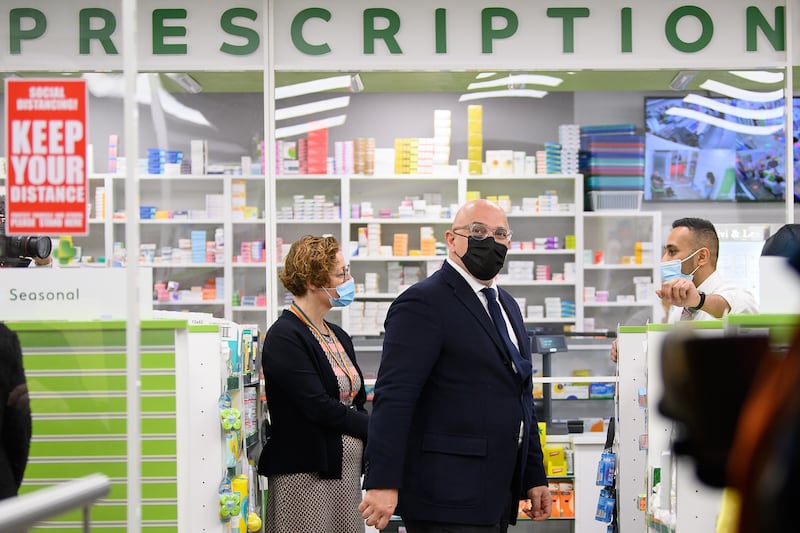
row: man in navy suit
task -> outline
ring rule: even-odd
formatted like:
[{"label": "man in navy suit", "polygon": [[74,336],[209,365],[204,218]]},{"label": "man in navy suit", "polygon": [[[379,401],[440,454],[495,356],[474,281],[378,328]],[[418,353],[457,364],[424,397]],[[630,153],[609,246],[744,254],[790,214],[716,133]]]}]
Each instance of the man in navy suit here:
[{"label": "man in navy suit", "polygon": [[384,529],[393,513],[400,514],[409,533],[457,532],[462,533],[505,532],[509,524],[515,523],[520,499],[532,500],[527,513],[533,520],[544,520],[550,516],[551,503],[532,398],[531,351],[520,310],[511,295],[495,285],[495,277],[504,264],[512,233],[505,212],[495,203],[477,199],[461,207],[445,237],[449,254],[440,270],[403,292],[393,303],[387,315],[382,357],[376,384],[365,455],[365,496],[359,508],[368,526]]}]

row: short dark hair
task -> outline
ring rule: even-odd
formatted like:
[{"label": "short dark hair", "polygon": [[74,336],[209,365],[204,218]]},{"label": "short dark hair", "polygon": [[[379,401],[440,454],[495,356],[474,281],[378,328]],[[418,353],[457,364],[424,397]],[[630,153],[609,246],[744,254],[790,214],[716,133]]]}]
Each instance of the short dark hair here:
[{"label": "short dark hair", "polygon": [[691,217],[679,218],[672,223],[672,228],[685,227],[689,229],[692,235],[693,243],[696,247],[704,247],[708,248],[711,254],[711,264],[716,267],[719,250],[719,238],[713,223],[705,219]]},{"label": "short dark hair", "polygon": [[337,263],[337,254],[340,249],[339,242],[335,237],[329,236],[320,237],[316,236],[304,236],[293,243],[284,261],[284,267],[280,273],[279,277],[285,288],[295,296],[304,296],[307,291],[307,282],[316,287],[325,287],[329,285],[330,273]]}]

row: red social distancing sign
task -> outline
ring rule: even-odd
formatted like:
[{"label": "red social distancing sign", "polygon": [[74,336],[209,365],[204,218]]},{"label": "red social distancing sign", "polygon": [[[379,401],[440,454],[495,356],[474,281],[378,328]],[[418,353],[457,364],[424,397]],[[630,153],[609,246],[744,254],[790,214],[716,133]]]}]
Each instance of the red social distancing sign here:
[{"label": "red social distancing sign", "polygon": [[85,80],[47,80],[5,79],[6,107],[6,148],[8,176],[6,183],[6,234],[11,235],[87,235],[87,179],[86,148],[87,90]]}]

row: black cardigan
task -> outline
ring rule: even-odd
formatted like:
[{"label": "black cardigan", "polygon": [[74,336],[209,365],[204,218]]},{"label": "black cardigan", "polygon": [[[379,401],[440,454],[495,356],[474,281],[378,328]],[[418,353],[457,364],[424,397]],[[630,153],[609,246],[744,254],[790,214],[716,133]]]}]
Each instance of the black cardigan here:
[{"label": "black cardigan", "polygon": [[[364,407],[366,393],[363,385],[354,400],[352,409],[341,403],[337,379],[319,342],[305,323],[287,309],[267,331],[262,352],[262,360],[271,424],[270,439],[259,460],[258,471],[263,475],[309,472],[316,472],[324,479],[340,479],[342,470],[342,444],[341,435],[346,434],[367,441],[368,414]],[[338,326],[328,323],[350,358],[363,382],[363,375],[357,363],[351,338]]]}]

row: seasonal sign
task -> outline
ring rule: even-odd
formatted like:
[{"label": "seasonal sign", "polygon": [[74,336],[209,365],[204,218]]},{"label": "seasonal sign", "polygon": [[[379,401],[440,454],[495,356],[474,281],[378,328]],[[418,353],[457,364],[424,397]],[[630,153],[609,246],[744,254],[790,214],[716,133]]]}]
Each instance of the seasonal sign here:
[{"label": "seasonal sign", "polygon": [[86,150],[87,92],[85,80],[41,80],[7,79],[5,88],[6,100],[6,146],[8,177],[6,183],[6,235],[79,235],[87,233],[87,179]]}]

